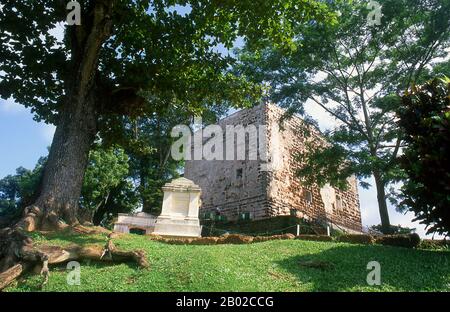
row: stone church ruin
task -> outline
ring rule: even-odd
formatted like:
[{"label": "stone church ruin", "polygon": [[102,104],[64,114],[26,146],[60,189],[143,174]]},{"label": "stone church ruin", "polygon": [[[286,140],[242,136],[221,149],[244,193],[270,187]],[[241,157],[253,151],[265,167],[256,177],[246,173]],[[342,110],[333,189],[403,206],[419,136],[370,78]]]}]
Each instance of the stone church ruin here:
[{"label": "stone church ruin", "polygon": [[[228,221],[243,220],[261,220],[281,216],[295,216],[310,221],[322,223],[351,232],[361,232],[362,227],[356,178],[348,179],[350,187],[345,191],[339,190],[327,185],[323,188],[304,186],[295,174],[298,163],[293,156],[306,148],[305,142],[313,136],[320,137],[320,131],[309,126],[309,136],[298,129],[304,129],[305,123],[297,117],[283,119],[284,110],[272,104],[261,104],[252,108],[239,111],[221,120],[218,124],[224,131],[230,125],[246,127],[250,125],[265,126],[265,136],[258,135],[258,144],[263,146],[268,153],[257,158],[244,158],[236,157],[232,160],[225,156],[222,160],[186,160],[184,177],[191,180],[201,188],[201,201],[200,216],[204,218],[213,217],[217,215]],[[247,144],[244,148],[247,156],[253,146],[248,146],[249,140],[240,140],[236,144]]]}]

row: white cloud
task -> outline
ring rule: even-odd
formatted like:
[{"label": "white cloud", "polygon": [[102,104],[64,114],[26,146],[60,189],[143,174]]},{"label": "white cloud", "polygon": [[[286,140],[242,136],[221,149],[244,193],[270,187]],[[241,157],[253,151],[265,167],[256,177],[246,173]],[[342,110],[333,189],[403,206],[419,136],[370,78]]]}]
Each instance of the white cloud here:
[{"label": "white cloud", "polygon": [[333,117],[328,113],[321,107],[313,101],[312,100],[308,100],[304,105],[305,111],[308,115],[312,116],[319,124],[319,126],[322,131],[329,130],[333,128],[334,128],[337,123],[336,119]]},{"label": "white cloud", "polygon": [[[31,117],[31,113],[29,109],[22,105],[17,103],[11,98],[7,100],[0,100],[0,113],[7,115],[21,115]],[[49,145],[51,144],[56,127],[54,125],[43,123],[37,123],[38,130],[41,137],[45,142],[45,144]]]}]

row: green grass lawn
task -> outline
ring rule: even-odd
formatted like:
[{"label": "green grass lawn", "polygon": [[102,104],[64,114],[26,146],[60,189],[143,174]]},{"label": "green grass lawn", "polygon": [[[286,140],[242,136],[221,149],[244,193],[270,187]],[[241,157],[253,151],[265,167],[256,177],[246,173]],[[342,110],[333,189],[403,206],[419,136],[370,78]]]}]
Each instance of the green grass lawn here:
[{"label": "green grass lawn", "polygon": [[[450,291],[450,251],[415,250],[402,248],[372,245],[359,245],[330,242],[316,242],[296,240],[271,241],[246,245],[215,245],[209,246],[173,245],[152,241],[148,237],[136,235],[126,235],[115,240],[116,246],[125,249],[146,249],[151,267],[147,270],[140,269],[134,264],[111,264],[81,262],[81,285],[69,286],[66,281],[68,271],[64,265],[51,268],[51,273],[48,283],[41,289],[45,291],[246,291],[437,291]],[[35,241],[44,244],[63,245],[72,243],[97,244],[104,245],[105,237],[96,235],[56,234],[49,236],[34,234]],[[5,290],[8,291],[37,291],[42,280],[40,276],[26,276]],[[381,265],[381,286],[368,286],[365,280],[369,271],[366,267],[369,261],[378,261]],[[300,261],[318,260],[333,263],[324,270],[299,266]]]}]

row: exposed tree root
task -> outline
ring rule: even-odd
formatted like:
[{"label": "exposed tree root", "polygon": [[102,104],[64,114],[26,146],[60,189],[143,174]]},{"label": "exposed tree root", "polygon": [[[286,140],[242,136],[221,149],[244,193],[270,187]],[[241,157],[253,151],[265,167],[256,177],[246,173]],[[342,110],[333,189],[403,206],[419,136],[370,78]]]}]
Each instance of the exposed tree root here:
[{"label": "exposed tree root", "polygon": [[24,272],[24,264],[22,263],[18,263],[7,270],[1,273],[0,274],[0,290],[4,289],[7,286],[17,278]]},{"label": "exposed tree root", "polygon": [[[0,273],[0,291],[27,271],[34,268],[34,272],[40,273],[43,277],[43,285],[47,282],[49,275],[48,265],[65,263],[71,261],[76,261],[89,260],[116,263],[136,262],[142,269],[150,267],[145,254],[142,250],[130,251],[126,251],[117,249],[112,241],[112,235],[108,235],[108,240],[105,247],[72,245],[66,247],[54,246],[37,246],[33,245],[32,240],[19,229],[12,229],[8,228],[0,231]],[[91,234],[100,232],[104,234],[106,230],[93,229],[89,232],[87,227],[77,226],[74,231]]]},{"label": "exposed tree root", "polygon": [[68,224],[61,221],[57,213],[61,213],[61,215],[66,215],[63,213],[65,208],[60,205],[55,204],[53,199],[51,198],[38,204],[28,206],[24,210],[22,219],[14,227],[19,228],[25,231],[30,232],[34,231],[38,229],[48,231],[55,231],[62,230],[70,226],[75,226],[79,224],[78,220],[72,216],[65,218],[69,221]]}]

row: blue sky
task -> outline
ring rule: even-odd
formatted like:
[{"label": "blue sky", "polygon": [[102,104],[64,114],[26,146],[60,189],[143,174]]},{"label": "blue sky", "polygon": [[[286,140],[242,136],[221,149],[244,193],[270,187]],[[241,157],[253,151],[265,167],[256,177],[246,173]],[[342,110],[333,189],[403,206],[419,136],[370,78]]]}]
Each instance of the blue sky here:
[{"label": "blue sky", "polygon": [[23,106],[15,103],[11,100],[0,100],[0,140],[1,144],[0,159],[0,177],[14,173],[16,168],[20,166],[33,169],[39,157],[47,154],[47,148],[51,143],[54,131],[54,126],[35,122],[30,111]]}]

